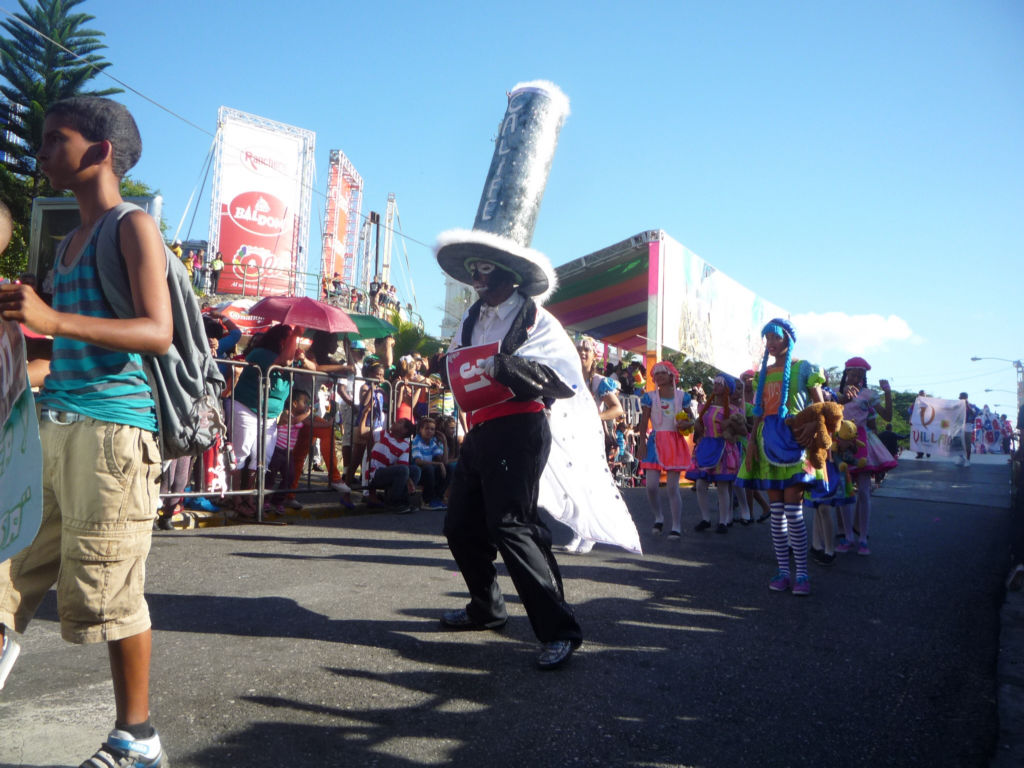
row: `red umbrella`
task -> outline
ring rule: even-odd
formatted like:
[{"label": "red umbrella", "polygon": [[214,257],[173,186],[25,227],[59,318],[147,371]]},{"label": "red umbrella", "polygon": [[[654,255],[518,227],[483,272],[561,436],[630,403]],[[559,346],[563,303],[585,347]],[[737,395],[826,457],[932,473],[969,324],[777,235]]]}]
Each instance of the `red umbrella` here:
[{"label": "red umbrella", "polygon": [[250,314],[290,325],[337,333],[357,331],[357,327],[348,314],[339,308],[307,297],[294,297],[276,296],[262,299],[249,309]]},{"label": "red umbrella", "polygon": [[233,301],[226,301],[213,306],[219,313],[229,318],[246,334],[251,334],[267,330],[270,326],[272,320],[259,316],[254,316],[250,312],[256,301],[251,299],[238,299]]}]

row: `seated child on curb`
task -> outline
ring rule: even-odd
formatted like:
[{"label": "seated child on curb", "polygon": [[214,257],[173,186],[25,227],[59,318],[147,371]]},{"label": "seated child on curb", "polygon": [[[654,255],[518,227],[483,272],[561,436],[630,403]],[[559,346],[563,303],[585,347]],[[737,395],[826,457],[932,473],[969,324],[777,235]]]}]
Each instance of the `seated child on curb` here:
[{"label": "seated child on curb", "polygon": [[446,509],[446,504],[442,501],[451,476],[447,468],[447,458],[445,444],[436,434],[436,420],[428,416],[419,421],[417,434],[412,441],[411,452],[413,463],[420,468],[423,488],[423,503],[430,509]]}]

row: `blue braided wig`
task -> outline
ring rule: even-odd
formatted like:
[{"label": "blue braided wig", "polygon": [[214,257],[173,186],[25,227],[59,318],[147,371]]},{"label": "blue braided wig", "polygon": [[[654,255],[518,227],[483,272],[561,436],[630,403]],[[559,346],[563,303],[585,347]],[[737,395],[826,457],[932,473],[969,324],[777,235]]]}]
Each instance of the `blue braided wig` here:
[{"label": "blue braided wig", "polygon": [[[789,391],[792,347],[796,340],[796,333],[791,323],[785,319],[774,318],[763,327],[761,332],[762,338],[770,332],[783,338],[788,338],[783,374],[782,389],[780,395],[780,406],[778,414],[780,419],[785,419],[788,414],[788,401]],[[770,355],[766,347],[760,370],[754,410],[755,417],[763,415],[763,394],[766,377],[767,362]]]}]

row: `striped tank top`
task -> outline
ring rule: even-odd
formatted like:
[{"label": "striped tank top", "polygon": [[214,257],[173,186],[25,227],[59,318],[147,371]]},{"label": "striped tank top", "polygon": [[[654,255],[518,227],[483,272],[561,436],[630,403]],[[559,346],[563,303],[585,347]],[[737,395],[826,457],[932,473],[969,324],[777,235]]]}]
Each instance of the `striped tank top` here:
[{"label": "striped tank top", "polygon": [[[54,340],[51,367],[37,400],[43,407],[79,413],[98,420],[134,426],[153,432],[157,431],[155,405],[140,354],[117,351],[80,341],[57,336]],[[65,264],[64,249],[58,249],[58,259],[54,269],[54,292],[53,307],[56,311],[102,318],[117,317],[102,293],[96,266],[96,236],[102,222],[98,222],[88,244],[70,265]]]}]

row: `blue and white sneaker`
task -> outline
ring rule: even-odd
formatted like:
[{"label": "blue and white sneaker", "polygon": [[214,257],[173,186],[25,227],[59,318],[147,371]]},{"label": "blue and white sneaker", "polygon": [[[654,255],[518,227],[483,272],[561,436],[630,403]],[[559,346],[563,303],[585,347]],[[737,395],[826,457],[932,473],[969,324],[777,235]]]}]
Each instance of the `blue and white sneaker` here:
[{"label": "blue and white sneaker", "polygon": [[0,689],[3,689],[6,680],[20,652],[20,646],[11,635],[11,630],[7,627],[4,632],[2,646],[0,649]]},{"label": "blue and white sneaker", "polygon": [[169,762],[162,750],[158,733],[145,740],[134,739],[130,733],[116,729],[111,731],[104,743],[93,756],[81,764],[78,768],[169,768]]}]

